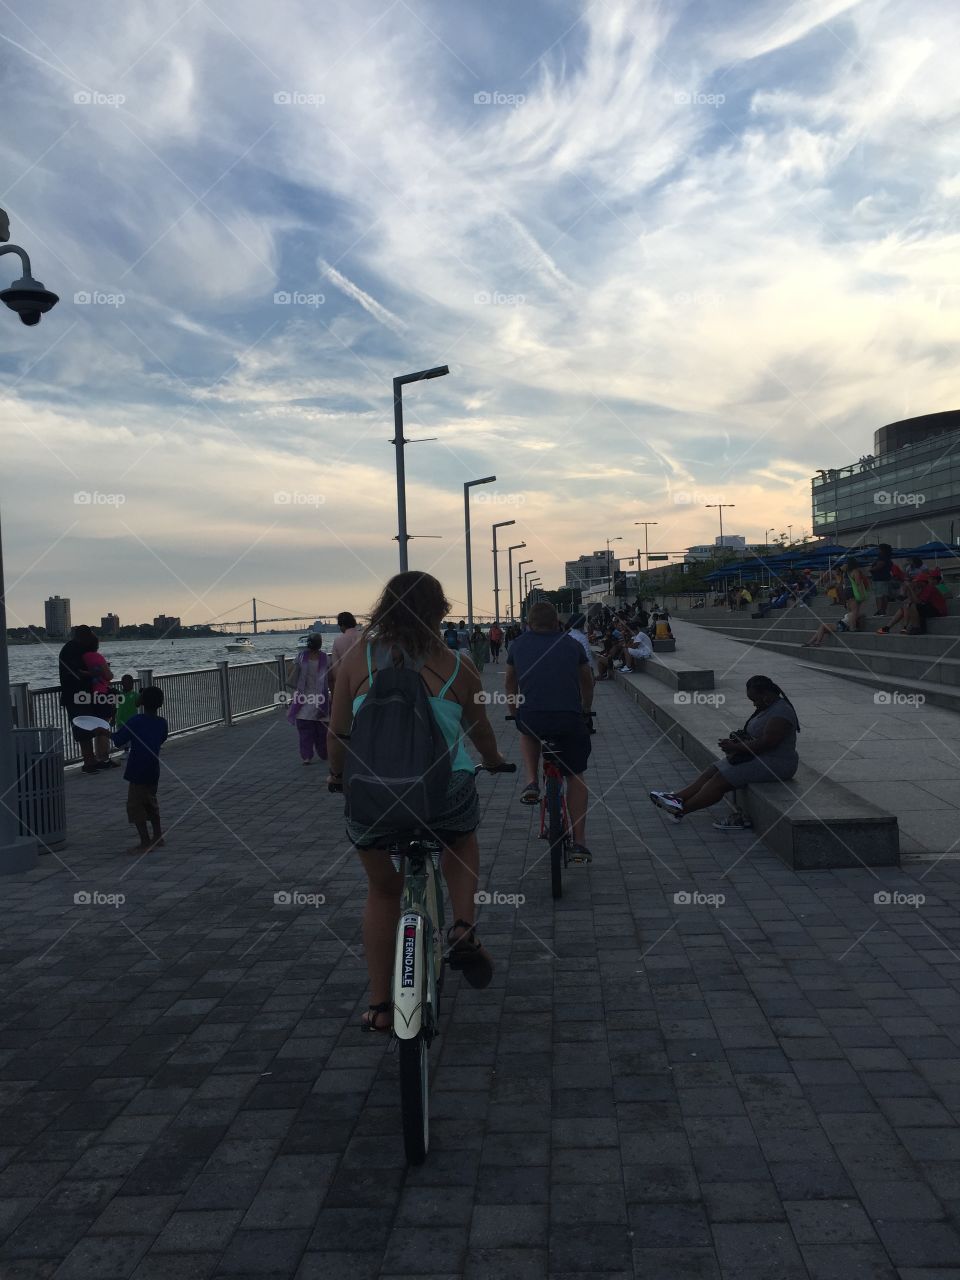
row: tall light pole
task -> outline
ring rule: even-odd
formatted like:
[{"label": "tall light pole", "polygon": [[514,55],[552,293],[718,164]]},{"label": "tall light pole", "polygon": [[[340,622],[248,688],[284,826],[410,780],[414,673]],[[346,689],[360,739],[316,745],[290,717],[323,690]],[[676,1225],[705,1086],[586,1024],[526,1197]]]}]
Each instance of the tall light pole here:
[{"label": "tall light pole", "polygon": [[723,509],[733,508],[737,504],[730,504],[718,503],[716,504],[704,504],[708,508],[718,509],[719,513],[720,533],[720,539],[719,546],[722,553],[724,547],[723,538],[723,522],[722,513]]},{"label": "tall light pole", "polygon": [[513,580],[513,551],[526,547],[526,543],[522,542],[508,547],[508,575],[510,606],[509,618],[511,622],[514,620],[514,603]]},{"label": "tall light pole", "polygon": [[608,573],[608,590],[609,594],[613,595],[613,583],[612,564],[610,552],[610,547],[613,542],[623,540],[622,536],[617,536],[606,540],[607,565]]},{"label": "tall light pole", "polygon": [[515,520],[496,522],[492,526],[493,548],[494,587],[495,609],[495,622],[499,622],[499,581],[497,535],[498,528],[515,525]]},{"label": "tall light pole", "polygon": [[517,565],[518,593],[518,612],[521,622],[524,616],[523,609],[524,594],[523,589],[523,569],[524,565],[533,563],[533,558],[519,561]]},{"label": "tall light pole", "polygon": [[[649,556],[648,533],[649,527],[657,526],[658,522],[637,521],[633,523],[637,526],[644,527],[645,532],[644,537],[644,541],[645,569],[649,569]],[[637,556],[637,566],[638,570],[637,583],[638,597],[640,593],[640,552],[638,547]]]},{"label": "tall light pole", "polygon": [[395,447],[398,517],[398,532],[396,536],[399,546],[399,564],[401,573],[408,571],[408,555],[407,544],[410,539],[407,530],[405,483],[404,447],[407,443],[424,442],[404,439],[403,430],[402,389],[406,384],[440,377],[449,373],[448,365],[445,365],[393,378],[393,387],[395,434],[391,442]]},{"label": "tall light pole", "polygon": [[[35,835],[20,836],[19,805],[19,780],[13,733],[13,719],[9,688],[9,673],[4,582],[3,578],[2,549],[0,545],[0,874],[13,874],[33,868],[38,861],[37,840]],[[24,275],[0,293],[0,300],[18,314],[23,324],[33,327],[57,302],[59,298],[32,277],[29,257],[19,246],[4,244],[0,249],[0,255],[15,253],[20,259]],[[6,212],[0,209],[0,241],[9,241],[9,220]]]},{"label": "tall light pole", "polygon": [[463,484],[464,500],[466,582],[468,617],[468,624],[472,628],[474,623],[473,608],[471,539],[470,512],[470,489],[476,486],[496,482],[496,476],[489,476],[467,482]]},{"label": "tall light pole", "polygon": [[769,550],[769,543],[767,535],[771,532],[775,532],[775,527],[772,527],[765,529],[764,541],[765,549]]}]

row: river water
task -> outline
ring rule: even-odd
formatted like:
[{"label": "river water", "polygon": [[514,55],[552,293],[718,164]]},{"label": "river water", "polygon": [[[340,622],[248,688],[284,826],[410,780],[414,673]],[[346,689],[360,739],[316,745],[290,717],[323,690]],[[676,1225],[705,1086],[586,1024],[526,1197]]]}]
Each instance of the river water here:
[{"label": "river water", "polygon": [[[270,661],[278,652],[291,656],[297,652],[298,640],[303,631],[251,636],[254,648],[245,652],[229,653],[225,647],[234,638],[230,635],[166,640],[113,640],[101,638],[101,651],[107,659],[117,680],[126,672],[136,675],[138,669],[149,668],[156,674],[213,667],[217,662],[225,660],[232,664]],[[27,682],[32,689],[53,686],[59,683],[57,658],[61,643],[34,645],[10,645],[9,650],[10,683]],[[338,628],[323,633],[324,649],[329,650]]]}]

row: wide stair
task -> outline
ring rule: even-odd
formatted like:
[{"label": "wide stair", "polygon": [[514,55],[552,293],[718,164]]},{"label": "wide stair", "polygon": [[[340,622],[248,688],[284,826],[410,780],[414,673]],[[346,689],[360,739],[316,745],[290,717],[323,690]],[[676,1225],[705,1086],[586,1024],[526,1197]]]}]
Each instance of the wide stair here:
[{"label": "wide stair", "polygon": [[818,596],[811,605],[771,611],[764,620],[751,618],[751,610],[733,612],[724,608],[683,611],[678,618],[752,645],[795,657],[828,673],[874,687],[878,701],[910,697],[960,712],[960,601],[950,600],[950,616],[928,622],[928,633],[920,636],[880,635],[874,634],[885,618],[867,617],[867,631],[826,636],[820,647],[803,647],[821,621],[836,623],[843,615],[843,609]]}]

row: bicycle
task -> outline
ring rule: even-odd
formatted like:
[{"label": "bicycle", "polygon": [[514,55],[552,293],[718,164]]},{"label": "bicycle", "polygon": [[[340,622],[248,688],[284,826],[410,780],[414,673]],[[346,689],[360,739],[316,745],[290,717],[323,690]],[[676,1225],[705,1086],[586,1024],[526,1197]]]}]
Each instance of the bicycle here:
[{"label": "bicycle", "polygon": [[[420,829],[389,847],[390,856],[404,877],[393,974],[393,1036],[398,1046],[402,1130],[406,1159],[411,1166],[424,1163],[429,1147],[429,1047],[439,1031],[439,999],[443,985],[443,967],[446,959],[443,941],[443,893],[438,863],[442,845]],[[478,765],[475,772],[515,772],[516,764],[506,763],[493,769]]]},{"label": "bicycle", "polygon": [[[540,738],[544,780],[544,794],[540,802],[540,839],[547,839],[549,843],[552,897],[559,900],[562,896],[562,871],[573,861],[576,866],[582,860],[571,856],[573,838],[566,802],[565,776],[559,756],[559,744],[552,738]],[[585,713],[590,719],[590,733],[594,732],[592,722],[596,713],[592,712]],[[516,720],[516,716],[505,716],[506,721]]]}]

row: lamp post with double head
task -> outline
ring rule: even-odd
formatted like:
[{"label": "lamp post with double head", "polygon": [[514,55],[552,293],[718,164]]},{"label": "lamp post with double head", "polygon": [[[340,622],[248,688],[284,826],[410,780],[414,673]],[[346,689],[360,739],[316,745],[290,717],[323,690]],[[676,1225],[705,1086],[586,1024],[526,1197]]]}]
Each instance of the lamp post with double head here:
[{"label": "lamp post with double head", "polygon": [[449,373],[448,365],[444,365],[393,378],[393,390],[395,433],[392,443],[395,447],[398,518],[399,567],[401,572],[408,571],[408,550],[407,546],[410,536],[407,531],[404,448],[407,443],[424,442],[427,438],[416,440],[405,440],[403,432],[402,388],[410,383],[437,378]]},{"label": "lamp post with double head", "polygon": [[517,566],[518,586],[518,612],[521,624],[524,618],[524,602],[523,577],[524,565],[533,563],[532,558],[530,559],[519,561]]},{"label": "lamp post with double head", "polygon": [[610,548],[613,542],[623,540],[622,536],[617,536],[613,538],[607,538],[606,542],[608,579],[608,594],[613,595],[613,582],[612,563],[611,559]]},{"label": "lamp post with double head", "polygon": [[[3,578],[2,549],[0,545],[0,874],[12,874],[31,869],[37,862],[37,836],[21,836],[18,806],[19,781],[13,730],[13,719],[9,688],[9,671],[4,583]],[[8,288],[0,292],[0,300],[17,314],[24,325],[33,326],[59,301],[58,296],[48,291],[32,275],[29,257],[19,246],[4,243],[0,248],[0,255],[15,253],[20,259],[23,275]],[[9,240],[9,220],[6,212],[0,209],[0,242]]]},{"label": "lamp post with double head", "polygon": [[495,608],[494,613],[494,621],[499,623],[499,572],[498,563],[497,530],[502,527],[507,527],[515,524],[516,520],[509,520],[492,524],[493,554],[493,572]]}]

